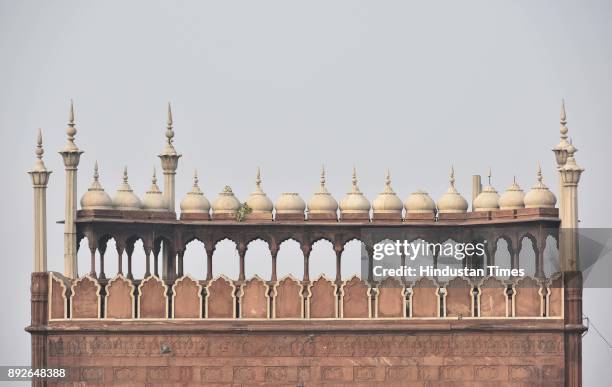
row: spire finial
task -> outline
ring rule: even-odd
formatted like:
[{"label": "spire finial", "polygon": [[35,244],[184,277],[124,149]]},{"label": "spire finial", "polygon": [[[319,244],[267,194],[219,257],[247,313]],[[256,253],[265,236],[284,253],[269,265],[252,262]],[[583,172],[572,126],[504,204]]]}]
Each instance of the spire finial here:
[{"label": "spire finial", "polygon": [[157,183],[156,168],[154,165],[153,169],[152,180],[152,184],[154,185],[158,184]]},{"label": "spire finial", "polygon": [[127,184],[128,182],[128,177],[127,166],[124,166],[123,177],[123,183]]},{"label": "spire finial", "polygon": [[256,174],[256,178],[255,183],[256,181],[256,187],[257,189],[261,189],[261,181],[262,183],[261,177],[261,173],[259,165],[257,168]]},{"label": "spire finial", "polygon": [[39,127],[37,134],[37,145],[35,151],[36,156],[38,160],[42,160],[42,155],[44,154],[44,150],[42,144],[42,132],[40,128]]},{"label": "spire finial", "polygon": [[69,119],[69,125],[70,125],[74,126],[75,122],[74,107],[73,101],[71,98],[70,102]]},{"label": "spire finial", "polygon": [[325,187],[326,178],[325,175],[325,168],[323,164],[322,163],[321,170],[320,179],[320,183],[322,188]]},{"label": "spire finial", "polygon": [[356,169],[355,165],[353,165],[352,178],[352,183],[355,188],[357,185],[357,178]]},{"label": "spire finial", "polygon": [[167,122],[167,126],[166,135],[168,143],[168,145],[172,145],[174,135],[173,126],[173,122],[171,106],[170,102],[168,102],[168,106],[167,115],[168,115]]},{"label": "spire finial", "polygon": [[563,140],[567,139],[567,137],[568,129],[566,125],[567,124],[566,111],[565,106],[564,99],[562,99],[560,117],[560,129],[561,139]]},{"label": "spire finial", "polygon": [[99,180],[99,172],[98,161],[96,160],[94,164],[94,175],[93,173],[94,182],[98,182]]},{"label": "spire finial", "polygon": [[516,184],[516,175],[514,175],[513,178],[513,183]]},{"label": "spire finial", "polygon": [[542,171],[540,163],[538,161],[537,175],[537,179],[540,184],[542,183],[543,179]]},{"label": "spire finial", "polygon": [[491,180],[492,172],[491,167],[489,167],[488,174],[488,185],[491,186]]},{"label": "spire finial", "polygon": [[449,177],[451,179],[449,179],[451,187],[455,188],[454,187],[455,183],[455,178],[454,165],[451,165],[451,167]]},{"label": "spire finial", "polygon": [[194,176],[193,174],[194,182],[194,187],[198,187],[199,180],[198,175],[197,169],[194,169]]},{"label": "spire finial", "polygon": [[386,174],[386,186],[390,188],[391,184],[391,180],[389,167],[388,169],[387,167]]},{"label": "spire finial", "polygon": [[72,151],[78,150],[74,141],[77,131],[75,127],[75,121],[74,106],[72,98],[70,101],[69,116],[68,123],[68,127],[66,131],[68,139],[68,143],[66,146],[65,150]]}]

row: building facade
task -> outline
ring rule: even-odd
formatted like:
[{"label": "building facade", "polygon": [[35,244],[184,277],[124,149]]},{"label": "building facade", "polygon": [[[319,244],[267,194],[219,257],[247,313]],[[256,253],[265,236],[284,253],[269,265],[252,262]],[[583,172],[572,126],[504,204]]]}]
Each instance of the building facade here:
[{"label": "building facade", "polygon": [[[371,202],[360,192],[355,169],[350,190],[339,202],[326,190],[325,171],[321,171],[320,188],[307,203],[296,193],[284,193],[273,203],[264,192],[259,169],[253,192],[243,204],[227,186],[211,203],[201,192],[196,172],[192,190],[181,199],[179,213],[175,208],[175,179],[181,155],[175,150],[172,113],[169,105],[165,145],[160,155],[164,190],[159,188],[155,171],[150,189],[140,199],[129,185],[127,167],[117,193],[111,198],[101,186],[97,162],[91,185],[77,206],[77,171],[82,151],[77,147],[74,111],[71,104],[66,146],[60,152],[66,168],[66,200],[63,274],[47,269],[45,192],[51,172],[43,164],[42,135],[38,134],[35,165],[30,172],[34,189],[34,262],[31,280],[31,308],[32,368],[68,368],[65,379],[35,380],[32,385],[71,385],[187,386],[194,385],[345,386],[581,386],[582,287],[576,231],[578,226],[577,188],[582,170],[575,161],[575,148],[568,139],[564,105],[561,112],[561,142],[553,148],[559,174],[559,206],[538,168],[535,185],[526,194],[515,181],[501,196],[489,182],[482,189],[479,176],[474,178],[471,206],[456,188],[453,168],[448,191],[435,202],[425,191],[416,191],[403,202],[393,190],[389,172],[382,193]],[[495,265],[499,240],[507,242],[511,269],[520,269],[519,255],[527,239],[533,250],[535,271],[524,276],[430,277],[415,278],[374,276],[374,245],[386,239],[412,241],[482,243],[484,255],[468,254],[461,262],[462,268],[477,269]],[[270,279],[246,278],[245,264],[245,257],[251,241],[265,241],[272,257]],[[328,240],[336,256],[336,278],[309,277],[310,255],[314,242]],[[290,238],[300,244],[304,268],[302,278],[277,276],[276,263],[280,246]],[[239,273],[235,280],[222,275],[213,277],[213,255],[218,242],[228,239],[236,243]],[[205,245],[207,278],[194,278],[184,273],[183,258],[190,241],[198,239]],[[356,240],[362,243],[366,274],[342,280],[343,253],[347,243]],[[138,240],[144,247],[146,272],[142,278],[135,278],[132,268],[133,253]],[[107,243],[115,240],[119,272],[107,273],[104,266]],[[548,273],[544,266],[544,250],[552,246],[559,251],[559,270]],[[77,267],[77,249],[84,238],[92,260],[89,268]],[[432,267],[438,268],[438,253],[432,254]]]}]

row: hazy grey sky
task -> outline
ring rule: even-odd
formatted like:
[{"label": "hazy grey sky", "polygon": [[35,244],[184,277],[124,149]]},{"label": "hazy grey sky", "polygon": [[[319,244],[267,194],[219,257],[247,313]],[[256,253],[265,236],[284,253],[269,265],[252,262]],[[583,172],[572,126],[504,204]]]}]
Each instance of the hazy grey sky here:
[{"label": "hazy grey sky", "polygon": [[[180,1],[97,1],[0,1],[0,125],[4,142],[2,156],[4,275],[0,288],[3,322],[0,364],[29,364],[29,337],[23,330],[29,319],[29,275],[32,265],[32,188],[26,172],[34,162],[35,129],[43,127],[46,166],[54,171],[48,191],[49,269],[62,271],[62,226],[53,223],[63,217],[65,175],[58,151],[64,146],[68,101],[74,98],[77,112],[77,143],[84,151],[79,173],[79,197],[90,184],[93,161],[99,159],[102,184],[111,195],[116,191],[124,164],[128,164],[132,188],[140,195],[149,187],[151,170],[163,146],[166,101],[173,101],[177,150],[183,154],[177,177],[177,198],[190,189],[192,169],[198,167],[202,189],[210,200],[228,183],[243,201],[253,189],[255,168],[261,165],[265,190],[274,201],[281,192],[298,191],[306,201],[317,188],[321,162],[327,164],[329,189],[338,200],[349,190],[352,164],[357,166],[360,188],[372,200],[383,187],[385,168],[391,168],[394,188],[402,198],[421,187],[437,198],[447,189],[449,166],[455,164],[458,189],[469,198],[470,176],[493,168],[493,183],[500,192],[509,186],[514,174],[525,191],[535,183],[536,164],[541,161],[546,182],[556,193],[557,180],[551,148],[559,141],[559,104],[566,97],[570,135],[578,149],[577,162],[586,169],[580,189],[580,218],[584,227],[610,227],[610,197],[612,74],[612,3],[608,1],[305,1]],[[584,338],[584,386],[601,386],[612,377],[612,355],[592,331]],[[612,292],[588,290],[584,310],[608,337],[612,337],[609,311]]]}]

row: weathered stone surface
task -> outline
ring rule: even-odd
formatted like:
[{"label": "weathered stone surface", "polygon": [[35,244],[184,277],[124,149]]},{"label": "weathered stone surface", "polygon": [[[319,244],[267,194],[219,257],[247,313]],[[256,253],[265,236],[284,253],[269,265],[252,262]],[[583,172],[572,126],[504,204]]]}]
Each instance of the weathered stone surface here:
[{"label": "weathered stone surface", "polygon": [[[348,334],[323,332],[315,333],[272,333],[169,334],[157,335],[116,333],[111,335],[65,333],[48,336],[49,367],[70,367],[70,381],[77,383],[126,383],[130,385],[141,386],[159,383],[166,385],[189,385],[248,384],[292,386],[301,384],[311,386],[324,385],[399,386],[412,385],[425,386],[432,382],[437,386],[483,386],[492,383],[500,386],[563,385],[563,333],[503,333],[499,332],[418,334],[382,333],[374,335],[363,332]],[[161,346],[167,346],[171,351],[162,355],[160,351]]]}]

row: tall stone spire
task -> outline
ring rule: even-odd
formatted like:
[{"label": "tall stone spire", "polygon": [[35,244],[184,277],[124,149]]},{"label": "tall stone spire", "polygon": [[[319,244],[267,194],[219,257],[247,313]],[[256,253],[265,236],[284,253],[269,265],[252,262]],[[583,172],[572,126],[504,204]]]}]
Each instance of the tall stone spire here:
[{"label": "tall stone spire", "polygon": [[66,194],[65,209],[64,232],[64,276],[75,279],[78,275],[77,258],[76,252],[77,246],[76,224],[75,226],[77,206],[77,170],[81,154],[84,152],[78,148],[74,141],[77,131],[75,125],[74,105],[71,99],[70,106],[67,132],[67,143],[63,149],[59,152],[63,159],[66,173]]},{"label": "tall stone spire", "polygon": [[168,206],[168,210],[174,212],[175,210],[175,176],[178,165],[178,161],[181,156],[176,151],[173,144],[174,139],[173,120],[170,102],[168,103],[167,118],[167,128],[165,134],[167,141],[163,150],[159,156],[161,160],[161,163],[164,176],[164,187],[163,191],[165,200]]},{"label": "tall stone spire", "polygon": [[44,151],[42,145],[42,134],[39,128],[37,138],[37,145],[35,150],[36,160],[32,169],[28,172],[32,180],[34,192],[34,244],[33,267],[33,272],[43,272],[47,271],[47,246],[46,207],[46,189],[51,171],[47,170],[42,158]]},{"label": "tall stone spire", "polygon": [[560,216],[563,227],[564,219],[564,213],[563,208],[566,208],[565,199],[565,191],[563,188],[563,183],[561,175],[561,169],[566,163],[568,155],[567,149],[569,145],[568,138],[567,118],[564,100],[562,98],[560,113],[560,141],[552,150],[555,155],[555,159],[559,173],[559,200]]}]

